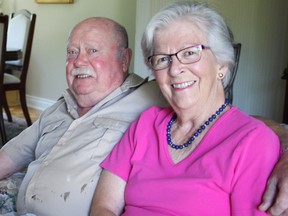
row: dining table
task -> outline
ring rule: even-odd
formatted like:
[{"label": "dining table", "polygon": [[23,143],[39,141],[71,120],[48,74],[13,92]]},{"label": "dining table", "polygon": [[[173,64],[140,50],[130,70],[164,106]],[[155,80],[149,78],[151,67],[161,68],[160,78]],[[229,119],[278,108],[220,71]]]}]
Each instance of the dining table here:
[{"label": "dining table", "polygon": [[22,58],[22,51],[21,49],[9,48],[9,46],[6,50],[5,57],[7,61],[18,60]]}]

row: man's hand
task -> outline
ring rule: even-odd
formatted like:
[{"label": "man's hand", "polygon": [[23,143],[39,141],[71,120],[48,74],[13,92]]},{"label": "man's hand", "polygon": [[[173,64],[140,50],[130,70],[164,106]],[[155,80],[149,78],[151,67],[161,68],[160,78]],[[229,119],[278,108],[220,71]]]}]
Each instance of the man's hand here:
[{"label": "man's hand", "polygon": [[[273,216],[288,216],[288,152],[285,152],[281,157],[279,161],[276,165],[267,183],[267,187],[263,196],[262,202],[259,207],[260,210],[269,212]],[[278,135],[282,148],[288,146],[288,130],[287,130],[277,122],[271,119],[259,116],[253,116],[262,121],[274,131]]]},{"label": "man's hand", "polygon": [[269,213],[274,216],[288,216],[288,151],[281,156],[281,157],[279,161],[276,165],[268,181],[265,193],[264,193],[261,205],[260,204],[259,209],[263,211],[267,211]]}]

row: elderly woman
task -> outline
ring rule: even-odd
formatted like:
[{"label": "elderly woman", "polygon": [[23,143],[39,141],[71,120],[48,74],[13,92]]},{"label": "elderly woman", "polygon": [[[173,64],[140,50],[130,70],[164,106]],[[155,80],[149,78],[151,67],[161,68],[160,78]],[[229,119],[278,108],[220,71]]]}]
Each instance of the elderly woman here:
[{"label": "elderly woman", "polygon": [[102,164],[104,170],[95,194],[92,209],[92,215],[150,215],[236,215],[243,216],[267,214],[258,210],[268,177],[279,156],[279,141],[272,131],[261,122],[249,116],[230,104],[224,94],[224,87],[229,77],[230,72],[234,65],[234,54],[231,34],[223,18],[215,11],[204,4],[193,2],[187,3],[176,3],[163,9],[154,16],[146,28],[142,40],[142,47],[146,63],[153,70],[157,82],[170,107],[166,108],[153,107],[145,111],[131,126],[122,139]]}]

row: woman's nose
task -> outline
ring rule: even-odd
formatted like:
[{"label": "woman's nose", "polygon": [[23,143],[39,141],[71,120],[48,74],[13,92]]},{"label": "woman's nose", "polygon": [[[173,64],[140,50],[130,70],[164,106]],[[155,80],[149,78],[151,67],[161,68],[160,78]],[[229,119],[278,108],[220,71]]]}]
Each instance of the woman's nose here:
[{"label": "woman's nose", "polygon": [[171,60],[169,69],[168,69],[170,74],[173,76],[175,76],[182,72],[183,70],[183,66],[185,65],[181,63],[175,55],[171,57]]}]

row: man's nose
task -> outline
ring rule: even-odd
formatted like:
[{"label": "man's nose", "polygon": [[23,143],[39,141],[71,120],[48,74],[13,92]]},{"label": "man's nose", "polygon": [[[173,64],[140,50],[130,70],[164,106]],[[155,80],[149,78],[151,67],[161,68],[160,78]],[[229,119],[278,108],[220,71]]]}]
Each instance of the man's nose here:
[{"label": "man's nose", "polygon": [[76,59],[75,59],[74,63],[77,67],[82,66],[84,66],[88,64],[88,55],[84,53],[86,52],[80,52]]}]

